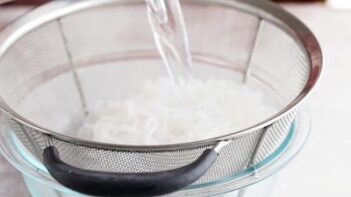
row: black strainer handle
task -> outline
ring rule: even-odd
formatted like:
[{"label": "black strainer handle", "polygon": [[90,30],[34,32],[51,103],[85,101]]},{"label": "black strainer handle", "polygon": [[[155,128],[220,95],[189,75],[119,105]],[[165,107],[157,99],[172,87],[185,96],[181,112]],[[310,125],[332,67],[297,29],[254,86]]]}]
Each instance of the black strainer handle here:
[{"label": "black strainer handle", "polygon": [[197,160],[190,164],[176,169],[159,172],[143,173],[115,173],[86,170],[75,167],[65,163],[60,159],[58,151],[54,146],[50,146],[44,149],[43,156],[44,163],[49,172],[54,179],[66,187],[78,192],[90,195],[99,196],[153,196],[166,194],[177,191],[193,183],[206,173],[216,159],[219,151],[224,145],[220,143],[212,149],[206,149]]}]

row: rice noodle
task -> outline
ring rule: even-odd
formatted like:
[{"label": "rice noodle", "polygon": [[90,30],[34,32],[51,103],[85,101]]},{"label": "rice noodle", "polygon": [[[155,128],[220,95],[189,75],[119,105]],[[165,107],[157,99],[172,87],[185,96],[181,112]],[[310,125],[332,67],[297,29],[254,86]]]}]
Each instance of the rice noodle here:
[{"label": "rice noodle", "polygon": [[263,96],[262,92],[251,89],[242,84],[227,80],[208,80],[190,79],[175,85],[168,79],[158,79],[158,80],[146,82],[142,87],[138,95],[122,100],[101,101],[90,107],[88,115],[78,132],[79,137],[101,142],[125,144],[144,145],[150,145],[176,143],[194,141],[200,140],[230,133],[250,126],[264,120],[275,112],[277,108],[263,102]]}]

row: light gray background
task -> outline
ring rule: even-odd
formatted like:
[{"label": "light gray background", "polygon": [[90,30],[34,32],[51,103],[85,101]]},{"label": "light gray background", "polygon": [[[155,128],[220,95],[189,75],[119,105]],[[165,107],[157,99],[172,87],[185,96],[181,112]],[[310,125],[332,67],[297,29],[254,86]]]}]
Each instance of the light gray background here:
[{"label": "light gray background", "polygon": [[[334,10],[323,5],[319,4],[296,5],[290,4],[284,6],[308,25],[320,40],[324,54],[324,71],[319,86],[309,99],[307,105],[312,117],[312,133],[308,142],[304,149],[293,162],[279,173],[278,182],[272,193],[271,197],[351,197],[351,183],[349,179],[351,175],[351,159],[349,159],[351,147],[351,36],[351,10]],[[0,155],[0,196],[13,197],[29,196],[27,191],[19,174]],[[0,8],[0,27],[28,8],[15,9],[17,10]]]}]

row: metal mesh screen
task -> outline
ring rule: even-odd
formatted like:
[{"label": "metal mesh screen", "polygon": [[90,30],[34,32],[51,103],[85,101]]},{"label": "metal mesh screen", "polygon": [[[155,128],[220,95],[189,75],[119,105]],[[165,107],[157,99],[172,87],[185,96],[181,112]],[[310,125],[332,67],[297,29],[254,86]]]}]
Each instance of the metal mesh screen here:
[{"label": "metal mesh screen", "polygon": [[51,22],[30,32],[18,39],[16,43],[9,48],[3,58],[0,59],[0,88],[1,96],[7,103],[11,107],[18,113],[36,123],[44,127],[62,131],[68,127],[74,127],[83,116],[78,93],[71,74],[67,56],[57,22]]},{"label": "metal mesh screen", "polygon": [[302,48],[300,43],[296,42],[296,38],[292,37],[286,33],[282,33],[280,29],[274,25],[267,22],[263,22],[262,29],[261,27],[256,47],[256,48],[252,57],[252,73],[257,79],[270,86],[273,91],[278,95],[284,106],[291,102],[301,91],[307,82],[310,70],[308,57],[305,50]]},{"label": "metal mesh screen", "polygon": [[[0,58],[0,96],[18,114],[43,127],[69,135],[74,135],[84,117],[82,94],[88,105],[99,99],[116,97],[120,94],[126,94],[143,81],[165,75],[161,62],[156,55],[151,33],[148,29],[144,4],[133,1],[129,3],[116,1],[114,5],[94,7],[50,20],[19,37]],[[252,66],[250,80],[270,90],[281,101],[280,105],[285,106],[298,96],[304,87],[309,75],[309,58],[297,39],[263,18],[263,27],[259,28],[262,21],[260,17],[229,6],[206,5],[190,3],[183,5],[193,51],[195,58],[206,60],[207,64],[224,67],[235,76],[243,77],[248,66]],[[199,147],[194,146],[184,147],[178,146],[174,149],[146,149],[142,151],[134,148],[127,149],[118,146],[114,147],[68,141],[59,136],[44,134],[9,117],[8,124],[25,146],[41,161],[41,151],[49,144],[56,146],[63,161],[79,168],[112,172],[151,172],[172,169],[188,164],[197,159],[204,149],[214,145],[215,141],[208,142]],[[233,142],[222,150],[220,155],[213,167],[196,184],[212,181],[241,172],[251,164],[261,161],[273,152],[285,138],[296,114],[292,112],[269,126],[238,137],[233,137]],[[152,66],[145,64],[149,61],[153,61]],[[80,83],[81,87],[77,86],[77,79]],[[133,73],[127,78],[126,73]],[[74,76],[74,69],[78,72]]]}]

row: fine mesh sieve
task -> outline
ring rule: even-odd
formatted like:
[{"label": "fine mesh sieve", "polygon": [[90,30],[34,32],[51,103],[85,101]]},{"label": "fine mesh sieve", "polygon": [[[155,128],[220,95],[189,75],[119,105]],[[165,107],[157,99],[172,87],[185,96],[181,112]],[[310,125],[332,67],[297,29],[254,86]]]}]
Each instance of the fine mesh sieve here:
[{"label": "fine mesh sieve", "polygon": [[259,86],[279,102],[280,110],[273,116],[249,128],[211,139],[188,143],[154,146],[133,146],[102,143],[79,139],[74,136],[85,116],[87,106],[101,99],[110,99],[118,96],[131,94],[143,81],[167,75],[159,58],[148,26],[144,0],[90,0],[88,1],[60,1],[38,8],[5,29],[0,36],[0,102],[7,128],[13,130],[22,143],[37,159],[45,164],[54,178],[65,186],[80,192],[100,196],[123,195],[154,195],[169,193],[191,184],[195,185],[211,182],[240,172],[261,161],[274,152],[286,137],[297,112],[297,107],[314,86],[321,71],[321,53],[318,43],[312,34],[303,24],[280,8],[266,1],[246,0],[190,0],[181,2],[187,25],[192,52],[196,64],[221,70],[222,71],[205,73],[210,77],[236,77],[250,86]]}]

